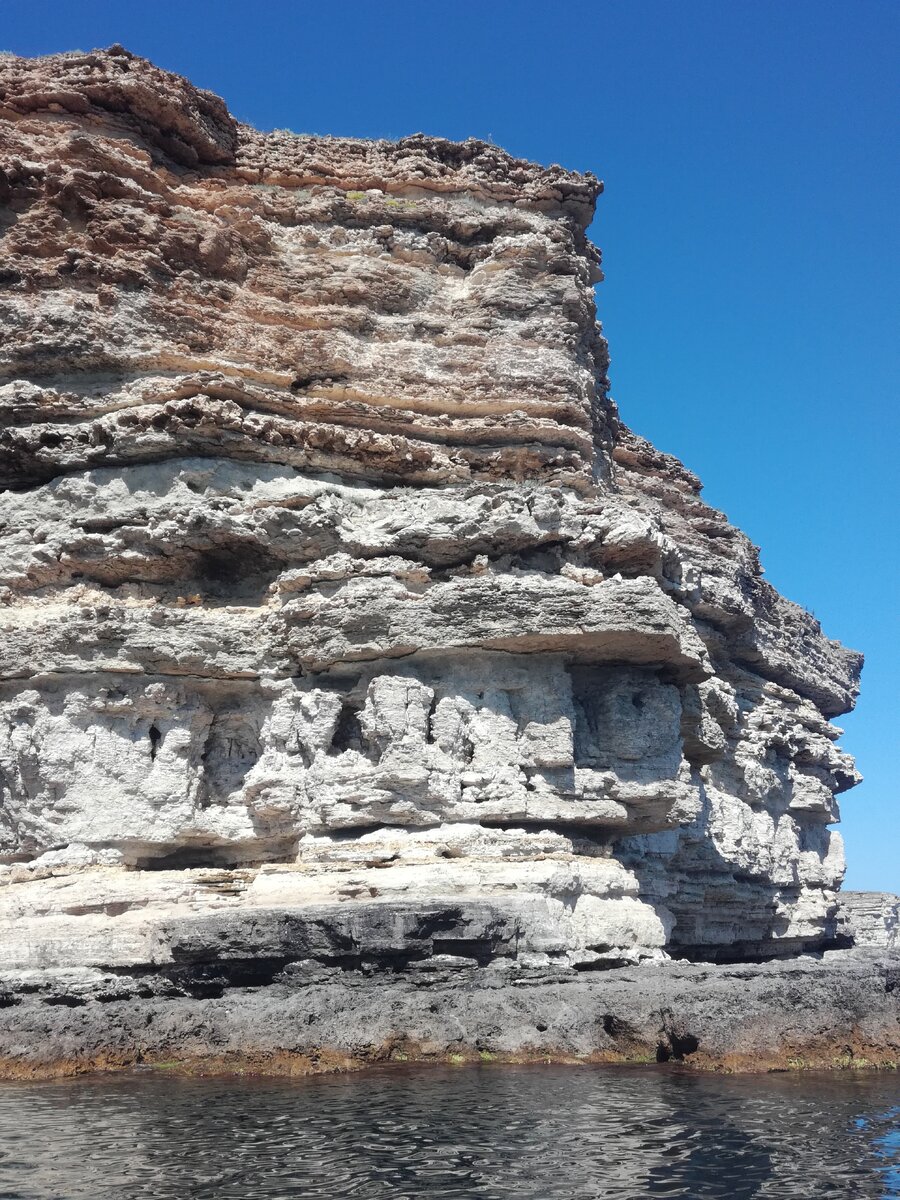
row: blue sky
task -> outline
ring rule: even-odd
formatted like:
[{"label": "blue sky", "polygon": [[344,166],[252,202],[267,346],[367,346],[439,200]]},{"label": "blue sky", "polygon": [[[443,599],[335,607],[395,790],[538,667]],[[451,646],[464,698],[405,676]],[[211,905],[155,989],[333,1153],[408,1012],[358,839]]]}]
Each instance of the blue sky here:
[{"label": "blue sky", "polygon": [[850,887],[900,890],[898,847],[898,545],[900,420],[897,409],[900,158],[897,153],[900,5],[894,0],[574,0],[562,5],[512,0],[288,2],[48,0],[6,0],[0,13],[0,48],[30,55],[117,42],[224,95],[235,115],[260,127],[389,138],[417,131],[491,139],[517,155],[596,172],[608,185],[592,233],[604,253],[605,282],[597,289],[600,312],[611,345],[613,393],[628,424],[701,474],[706,496],[761,545],[768,578],[783,592],[815,612],[829,634],[867,653],[858,711],[840,721],[867,781],[842,801]]}]

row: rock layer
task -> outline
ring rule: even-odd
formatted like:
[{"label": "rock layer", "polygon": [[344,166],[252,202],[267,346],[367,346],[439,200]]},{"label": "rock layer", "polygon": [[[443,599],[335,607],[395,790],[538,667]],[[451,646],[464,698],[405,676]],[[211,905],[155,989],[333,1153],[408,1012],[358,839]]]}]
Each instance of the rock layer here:
[{"label": "rock layer", "polygon": [[[899,956],[854,950],[828,952],[821,958],[726,966],[661,961],[592,975],[523,968],[456,966],[437,959],[400,972],[306,965],[275,973],[268,964],[229,969],[230,986],[222,973],[132,977],[89,970],[45,972],[11,978],[18,1004],[0,1009],[0,1075],[24,1079],[158,1064],[199,1073],[305,1074],[385,1062],[471,1061],[668,1062],[690,1068],[732,1071],[896,1068],[900,1059],[900,1027],[896,995],[900,979]],[[9,976],[0,974],[0,987],[9,987]]]},{"label": "rock layer", "polygon": [[600,255],[585,236],[601,186],[594,177],[518,161],[492,145],[415,136],[393,143],[257,132],[236,122],[220,99],[118,48],[31,60],[0,57],[0,322],[0,486],[0,624],[0,918],[10,971],[28,972],[217,973],[223,961],[316,962],[347,972],[430,962],[569,972],[667,957],[753,959],[833,944],[843,863],[835,797],[859,778],[828,720],[853,705],[861,662],[763,581],[755,546],[703,500],[694,475],[623,427],[607,391],[607,347],[594,314]]},{"label": "rock layer", "polygon": [[888,893],[846,891],[841,893],[838,920],[838,934],[847,944],[889,950],[900,950],[900,896]]}]

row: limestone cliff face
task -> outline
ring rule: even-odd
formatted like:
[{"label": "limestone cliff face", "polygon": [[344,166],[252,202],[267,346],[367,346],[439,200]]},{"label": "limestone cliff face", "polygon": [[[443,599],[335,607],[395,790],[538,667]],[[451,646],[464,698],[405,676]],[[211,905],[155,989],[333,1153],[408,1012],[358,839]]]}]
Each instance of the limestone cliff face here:
[{"label": "limestone cliff face", "polygon": [[0,856],[8,968],[108,970],[259,956],[275,962],[494,961],[585,969],[671,953],[703,958],[764,956],[828,942],[843,868],[835,796],[858,779],[828,719],[853,705],[861,662],[763,581],[755,547],[702,499],[697,478],[622,426],[607,392],[607,351],[593,309],[599,257],[584,235],[601,185],[592,177],[523,162],[479,141],[456,144],[419,135],[393,143],[259,133],[233,120],[221,99],[116,48],[37,59],[0,58],[0,485],[0,676]]}]

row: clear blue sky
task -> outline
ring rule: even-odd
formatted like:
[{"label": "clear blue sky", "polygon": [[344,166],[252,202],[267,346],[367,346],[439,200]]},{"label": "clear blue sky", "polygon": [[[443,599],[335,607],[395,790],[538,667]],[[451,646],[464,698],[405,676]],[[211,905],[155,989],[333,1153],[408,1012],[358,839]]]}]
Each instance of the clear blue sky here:
[{"label": "clear blue sky", "polygon": [[762,546],[767,575],[779,589],[815,612],[829,633],[868,655],[858,712],[841,720],[867,781],[843,801],[849,887],[900,890],[898,822],[898,546],[900,419],[897,411],[900,160],[897,153],[900,2],[891,0],[576,0],[552,5],[542,0],[387,0],[215,2],[210,1],[6,0],[0,12],[0,47],[29,55],[119,43],[223,95],[237,116],[259,127],[390,138],[421,130],[456,138],[483,136],[524,157],[593,171],[607,182],[592,235],[603,249],[607,281],[598,288],[599,309],[611,344],[613,393],[628,424],[700,473],[707,497]]}]

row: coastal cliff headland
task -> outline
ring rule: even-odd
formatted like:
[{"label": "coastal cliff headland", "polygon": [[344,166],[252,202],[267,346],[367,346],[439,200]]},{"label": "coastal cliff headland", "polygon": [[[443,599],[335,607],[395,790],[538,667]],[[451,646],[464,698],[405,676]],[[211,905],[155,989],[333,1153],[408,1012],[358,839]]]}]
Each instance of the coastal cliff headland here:
[{"label": "coastal cliff headland", "polygon": [[840,893],[844,862],[836,797],[860,778],[831,720],[854,706],[862,661],[764,580],[756,547],[703,499],[696,475],[622,425],[608,390],[608,351],[594,310],[601,255],[585,236],[602,185],[592,176],[517,160],[491,144],[414,135],[393,143],[256,131],[234,120],[221,98],[118,48],[32,59],[0,55],[0,1076],[25,1077],[145,1064],[290,1073],[386,1060],[571,1058],[576,1061],[678,1061],[719,1069],[894,1065],[900,1060],[898,897]]}]

